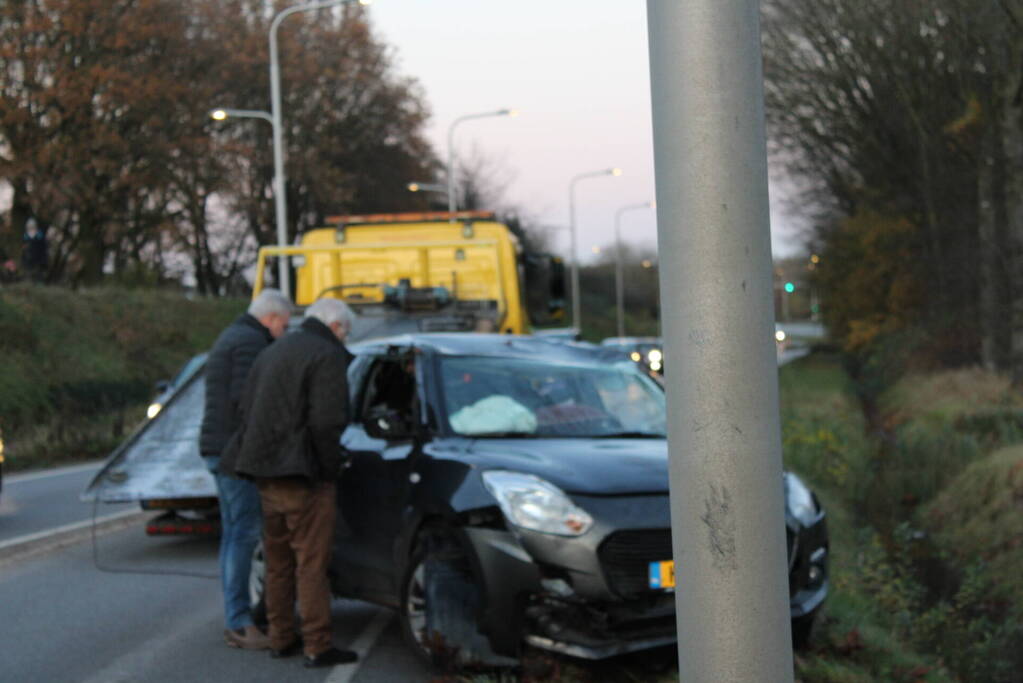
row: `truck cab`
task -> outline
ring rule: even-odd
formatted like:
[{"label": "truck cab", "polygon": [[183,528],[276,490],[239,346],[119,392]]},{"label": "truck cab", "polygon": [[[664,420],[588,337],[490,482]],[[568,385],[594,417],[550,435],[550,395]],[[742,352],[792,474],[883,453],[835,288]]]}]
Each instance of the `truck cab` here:
[{"label": "truck cab", "polygon": [[260,253],[253,296],[261,291],[268,261],[273,258],[290,258],[294,276],[295,305],[303,307],[326,295],[345,300],[360,317],[401,319],[421,331],[473,331],[521,334],[530,332],[533,325],[555,323],[564,317],[564,268],[561,259],[545,254],[525,253],[518,238],[490,212],[466,211],[341,216],[329,217],[327,226],[305,232],[294,247],[264,247]]}]

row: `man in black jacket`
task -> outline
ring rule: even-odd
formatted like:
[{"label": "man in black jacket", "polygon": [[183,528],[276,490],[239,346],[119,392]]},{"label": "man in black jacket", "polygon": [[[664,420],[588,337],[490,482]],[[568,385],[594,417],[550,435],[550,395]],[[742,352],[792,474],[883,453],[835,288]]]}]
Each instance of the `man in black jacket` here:
[{"label": "man in black jacket", "polygon": [[218,473],[217,468],[222,453],[241,422],[241,400],[245,384],[256,357],[276,338],[282,335],[288,324],[291,309],[290,302],[277,289],[265,289],[253,300],[246,312],[224,330],[215,343],[207,359],[205,407],[200,436],[200,450],[217,482],[222,527],[219,559],[225,611],[225,641],[229,646],[247,649],[267,649],[270,641],[253,623],[248,590],[252,555],[260,537],[262,518],[258,490],[251,482]]},{"label": "man in black jacket", "polygon": [[[343,343],[352,325],[352,313],[341,300],[327,298],[311,304],[300,327],[264,351],[255,362],[243,400],[244,423],[238,447],[225,456],[221,467],[253,479],[259,489],[263,512],[263,538],[266,567],[266,601],[272,657],[295,655],[302,647],[307,667],[331,666],[356,660],[356,653],[333,648],[330,603],[331,598],[327,572],[331,552],[336,511],[336,481],[344,461],[339,438],[348,421],[347,367],[351,357]],[[301,619],[301,640],[296,628],[294,609],[296,598]]]}]

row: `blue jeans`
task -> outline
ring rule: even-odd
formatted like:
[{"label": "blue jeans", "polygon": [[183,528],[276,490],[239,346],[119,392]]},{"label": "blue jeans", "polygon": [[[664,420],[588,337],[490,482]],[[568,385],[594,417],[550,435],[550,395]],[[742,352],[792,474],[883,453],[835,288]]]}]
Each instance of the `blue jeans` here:
[{"label": "blue jeans", "polygon": [[259,492],[253,483],[214,472],[218,490],[221,519],[221,534],[219,560],[224,599],[225,623],[227,629],[237,630],[253,624],[250,611],[249,582],[251,563],[254,550],[260,540],[262,531],[262,516]]}]

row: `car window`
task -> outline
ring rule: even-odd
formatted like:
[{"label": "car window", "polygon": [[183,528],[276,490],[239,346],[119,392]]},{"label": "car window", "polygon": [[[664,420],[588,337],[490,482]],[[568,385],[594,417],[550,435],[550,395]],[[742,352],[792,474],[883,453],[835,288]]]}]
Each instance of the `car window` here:
[{"label": "car window", "polygon": [[399,357],[377,358],[372,364],[367,375],[360,413],[362,417],[370,417],[388,412],[398,414],[412,423],[416,396],[416,382],[413,356],[409,354]]},{"label": "car window", "polygon": [[353,407],[357,407],[363,380],[370,363],[369,358],[362,356],[356,356],[349,365],[347,371],[347,377],[349,396],[349,405]]},{"label": "car window", "polygon": [[441,360],[441,379],[443,398],[449,425],[454,433],[465,435],[529,434],[539,436],[609,436],[628,433],[663,437],[666,428],[663,391],[630,363],[599,365],[575,365],[517,359],[486,357],[449,357]]}]

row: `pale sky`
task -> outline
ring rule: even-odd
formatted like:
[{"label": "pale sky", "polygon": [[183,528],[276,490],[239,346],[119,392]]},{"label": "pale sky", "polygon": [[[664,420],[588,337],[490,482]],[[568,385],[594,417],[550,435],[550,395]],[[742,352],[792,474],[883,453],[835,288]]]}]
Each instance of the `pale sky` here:
[{"label": "pale sky", "polygon": [[[448,129],[452,121],[464,115],[510,108],[522,111],[518,117],[496,117],[462,122],[455,130],[455,151],[471,152],[474,146],[487,157],[500,161],[510,177],[505,200],[559,231],[551,244],[562,253],[568,253],[569,183],[574,175],[619,166],[624,175],[581,180],[576,186],[576,218],[580,257],[589,259],[592,245],[606,246],[613,242],[615,213],[620,207],[653,200],[655,191],[645,2],[638,0],[516,0],[509,2],[477,0],[376,0],[367,10],[378,35],[394,48],[399,73],[414,77],[422,84],[433,115],[426,132],[442,159],[446,159]],[[656,222],[653,210],[634,210],[622,214],[622,238],[639,246],[656,243]],[[784,239],[786,218],[772,206],[773,242],[777,254],[792,251],[792,241]]]}]

